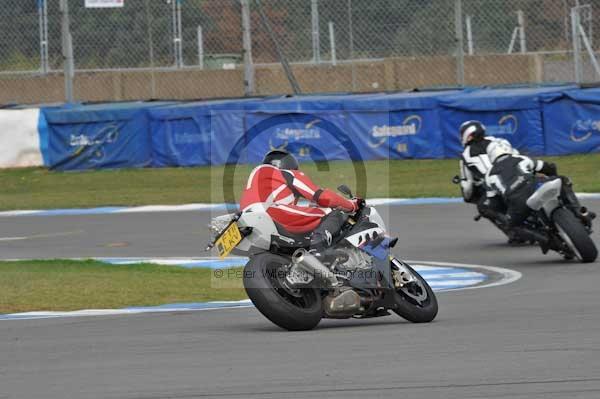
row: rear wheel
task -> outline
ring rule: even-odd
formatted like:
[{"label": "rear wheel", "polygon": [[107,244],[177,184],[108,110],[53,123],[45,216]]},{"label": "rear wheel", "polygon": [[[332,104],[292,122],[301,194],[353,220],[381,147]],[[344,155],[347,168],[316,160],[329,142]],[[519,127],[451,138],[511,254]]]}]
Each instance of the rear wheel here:
[{"label": "rear wheel", "polygon": [[246,292],[253,303],[260,312],[273,323],[285,329],[294,331],[314,329],[320,321],[322,316],[322,304],[319,290],[312,288],[291,289],[285,286],[286,266],[292,263],[290,259],[270,253],[263,253],[252,257],[245,267],[243,281]]},{"label": "rear wheel", "polygon": [[598,252],[595,245],[582,222],[575,217],[575,215],[565,208],[559,208],[554,211],[552,217],[554,222],[561,237],[573,252],[578,259],[585,263],[593,262],[596,260]]},{"label": "rear wheel", "polygon": [[[419,273],[414,270],[410,265],[402,262],[402,267],[406,272],[410,273],[412,281],[405,284],[400,288],[396,289],[394,294],[397,306],[394,312],[405,319],[414,323],[425,323],[434,320],[438,312],[438,305],[436,297],[432,289]],[[400,262],[395,259],[392,263],[392,271],[400,269],[393,262]]]}]

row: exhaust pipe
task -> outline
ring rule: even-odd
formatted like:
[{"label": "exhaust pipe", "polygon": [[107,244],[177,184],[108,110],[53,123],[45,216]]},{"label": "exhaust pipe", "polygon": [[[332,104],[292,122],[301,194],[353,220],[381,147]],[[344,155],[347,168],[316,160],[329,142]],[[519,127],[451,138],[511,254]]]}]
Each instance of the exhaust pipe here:
[{"label": "exhaust pipe", "polygon": [[341,284],[333,273],[320,261],[313,255],[304,249],[301,248],[295,251],[292,256],[293,263],[305,271],[326,281],[330,287],[339,287]]}]

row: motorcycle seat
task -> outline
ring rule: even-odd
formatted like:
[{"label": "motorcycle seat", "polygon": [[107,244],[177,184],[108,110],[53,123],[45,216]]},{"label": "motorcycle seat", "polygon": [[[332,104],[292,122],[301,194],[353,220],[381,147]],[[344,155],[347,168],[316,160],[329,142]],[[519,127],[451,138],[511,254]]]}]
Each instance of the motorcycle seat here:
[{"label": "motorcycle seat", "polygon": [[293,233],[289,231],[282,225],[274,221],[274,223],[279,234],[285,237],[293,239],[296,241],[302,242],[310,239],[311,232],[303,233]]}]

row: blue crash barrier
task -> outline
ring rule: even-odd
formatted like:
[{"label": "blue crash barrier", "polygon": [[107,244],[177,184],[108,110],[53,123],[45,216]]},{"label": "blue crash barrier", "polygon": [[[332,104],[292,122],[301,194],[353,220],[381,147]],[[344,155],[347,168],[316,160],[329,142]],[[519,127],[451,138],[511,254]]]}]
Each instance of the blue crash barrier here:
[{"label": "blue crash barrier", "polygon": [[151,165],[152,155],[148,114],[144,111],[150,108],[170,104],[165,102],[132,102],[114,104],[78,105],[45,111],[45,120],[47,124],[48,136],[48,162],[50,168],[58,170],[70,170],[135,167],[145,167]]},{"label": "blue crash barrier", "polygon": [[247,129],[245,136],[247,163],[258,163],[269,149],[282,148],[295,154],[301,162],[309,161],[356,160],[362,159],[360,152],[356,149],[356,143],[347,132],[345,116],[342,112],[322,112],[282,113],[271,113],[251,112],[245,115],[245,122]]},{"label": "blue crash barrier", "polygon": [[246,114],[246,130],[248,161],[254,163],[260,160],[265,151],[271,148],[285,148],[296,154],[301,161],[308,160],[316,161],[349,159],[358,160],[415,158],[444,158],[444,148],[439,125],[438,98],[457,93],[457,91],[383,94],[313,96],[286,98],[262,102]]},{"label": "blue crash barrier", "polygon": [[440,100],[441,110],[440,114],[442,132],[445,149],[445,156],[449,158],[458,157],[462,150],[458,131],[460,126],[464,121],[473,119],[481,121],[486,125],[489,135],[500,137],[508,140],[520,151],[525,154],[536,155],[543,155],[545,151],[545,143],[543,131],[541,99],[543,95],[556,93],[573,88],[573,86],[556,86],[541,88],[491,89],[468,90],[451,96],[447,96]]},{"label": "blue crash barrier", "polygon": [[439,107],[439,100],[461,92],[453,90],[450,91],[404,93],[364,96],[356,96],[344,102],[344,107],[348,118],[347,128],[350,135],[360,148],[364,159],[395,159],[418,158],[443,158],[445,152],[440,124]]},{"label": "blue crash barrier", "polygon": [[246,129],[245,140],[247,159],[248,163],[258,163],[269,149],[284,148],[295,154],[301,162],[310,160],[315,161],[340,160],[349,159],[360,160],[360,155],[348,133],[346,117],[343,106],[344,101],[353,97],[348,95],[324,95],[320,96],[299,96],[268,100],[257,104],[245,114],[245,125]]},{"label": "blue crash barrier", "polygon": [[156,167],[181,166],[200,166],[225,163],[228,155],[227,145],[243,138],[244,134],[243,115],[244,110],[254,103],[259,103],[262,99],[249,99],[245,100],[237,100],[187,103],[155,108],[149,110],[153,159],[151,164]]},{"label": "blue crash barrier", "polygon": [[582,153],[600,152],[600,88],[590,89],[568,90],[557,95],[543,96],[543,111],[546,155],[562,155]]},{"label": "blue crash barrier", "polygon": [[332,95],[259,98],[187,103],[128,103],[66,106],[44,109],[40,131],[41,143],[48,147],[44,152],[45,161],[52,168],[61,170],[99,168],[221,165],[228,163],[258,163],[269,149],[286,148],[298,156],[301,161],[394,159],[417,158],[456,158],[462,150],[457,129],[465,120],[478,119],[487,125],[489,134],[509,139],[522,153],[534,155],[600,152],[600,93],[600,89],[578,89],[574,86],[554,86],[541,88],[474,89],[384,94]]}]

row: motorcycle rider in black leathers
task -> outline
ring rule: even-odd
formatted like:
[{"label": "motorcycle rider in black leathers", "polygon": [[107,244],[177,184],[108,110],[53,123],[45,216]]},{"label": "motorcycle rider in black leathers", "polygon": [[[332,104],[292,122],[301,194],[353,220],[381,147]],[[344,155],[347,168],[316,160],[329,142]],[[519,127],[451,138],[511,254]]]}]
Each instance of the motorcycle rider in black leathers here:
[{"label": "motorcycle rider in black leathers", "polygon": [[[561,194],[561,198],[564,204],[589,227],[595,214],[582,207],[573,191],[571,182],[567,177],[557,176],[556,165],[539,160],[535,160],[521,155],[515,155],[511,147],[499,142],[488,144],[487,154],[492,166],[485,176],[486,198],[501,198],[506,205],[505,223],[510,232],[530,241],[537,241],[545,254],[549,248],[548,238],[541,233],[526,228],[523,223],[531,211],[526,202],[531,195],[537,190],[537,182],[560,178],[563,182]],[[545,177],[536,177],[536,172],[546,175]]]}]

